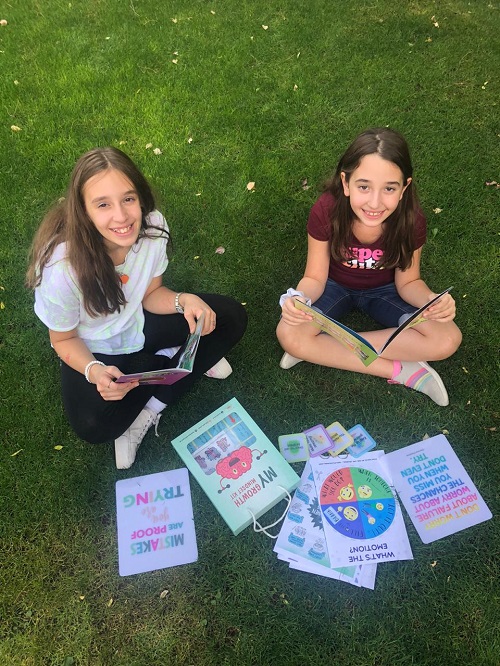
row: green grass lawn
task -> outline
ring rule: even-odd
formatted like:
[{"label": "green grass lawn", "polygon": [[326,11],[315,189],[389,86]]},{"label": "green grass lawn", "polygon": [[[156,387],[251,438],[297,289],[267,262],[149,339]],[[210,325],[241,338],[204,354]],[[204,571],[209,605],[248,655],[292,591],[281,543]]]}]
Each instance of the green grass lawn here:
[{"label": "green grass lawn", "polygon": [[[0,6],[0,82],[0,276],[1,484],[0,663],[10,666],[143,665],[291,665],[327,663],[343,666],[498,666],[500,662],[499,527],[500,458],[498,436],[499,189],[486,183],[499,178],[498,68],[500,21],[498,0],[294,0],[71,0],[5,0]],[[387,452],[444,431],[495,516],[493,520],[425,546],[407,520],[414,561],[380,565],[374,592],[290,569],[275,558],[272,541],[247,529],[235,539],[194,480],[191,484],[199,551],[198,563],[124,578],[118,576],[114,491],[116,480],[182,466],[169,441],[235,395],[276,445],[279,435],[338,420],[347,427],[361,422]],[[61,409],[57,363],[45,329],[33,313],[33,296],[23,286],[28,246],[44,211],[63,194],[76,157],[93,146],[110,144],[123,148],[153,183],[174,235],[175,249],[166,280],[174,289],[225,292],[247,304],[249,331],[230,357],[235,373],[224,382],[204,379],[188,397],[164,413],[157,438],[149,432],[132,470],[116,471],[112,446],[91,447],[74,436]],[[347,144],[362,128],[388,124],[405,133],[412,149],[416,181],[430,227],[422,268],[428,284],[437,291],[453,284],[464,341],[454,358],[436,365],[450,393],[450,407],[441,409],[423,396],[376,379],[303,364],[287,372],[279,369],[280,349],[274,335],[280,294],[299,280],[305,261],[307,212]]]}]

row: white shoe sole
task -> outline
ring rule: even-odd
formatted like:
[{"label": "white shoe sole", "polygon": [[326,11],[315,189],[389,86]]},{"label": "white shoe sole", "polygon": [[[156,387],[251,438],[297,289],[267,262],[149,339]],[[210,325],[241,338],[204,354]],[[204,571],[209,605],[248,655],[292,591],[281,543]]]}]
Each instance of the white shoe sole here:
[{"label": "white shoe sole", "polygon": [[449,399],[447,391],[445,386],[441,378],[437,372],[425,362],[417,362],[430,373],[436,382],[442,394],[442,398],[439,402],[427,394],[438,406],[449,406]]},{"label": "white shoe sole", "polygon": [[205,373],[204,373],[206,377],[217,379],[225,379],[232,373],[232,369],[230,365],[227,360],[223,356],[223,358]]},{"label": "white shoe sole", "polygon": [[299,363],[302,362],[302,359],[299,359],[285,352],[282,357],[279,364],[282,369],[289,369],[293,367]]}]

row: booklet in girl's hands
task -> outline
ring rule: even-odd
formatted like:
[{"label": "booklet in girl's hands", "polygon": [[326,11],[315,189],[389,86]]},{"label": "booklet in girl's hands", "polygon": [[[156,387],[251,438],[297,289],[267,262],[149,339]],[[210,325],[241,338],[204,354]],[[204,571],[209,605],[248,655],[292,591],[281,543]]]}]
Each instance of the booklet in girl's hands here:
[{"label": "booklet in girl's hands", "polygon": [[365,366],[369,365],[379,357],[388,346],[402,331],[425,321],[423,314],[428,308],[450,291],[454,287],[449,287],[408,317],[389,337],[383,345],[378,351],[362,336],[345,325],[325,315],[313,307],[309,306],[301,301],[294,299],[295,307],[309,315],[313,318],[313,323],[319,327],[322,331],[330,335],[343,345],[352,351],[362,362]]},{"label": "booklet in girl's hands", "polygon": [[125,383],[139,380],[139,384],[159,384],[170,385],[178,381],[192,372],[195,358],[204,324],[204,312],[200,317],[197,321],[195,331],[189,335],[183,346],[177,367],[146,372],[123,375],[114,381],[117,383]]}]

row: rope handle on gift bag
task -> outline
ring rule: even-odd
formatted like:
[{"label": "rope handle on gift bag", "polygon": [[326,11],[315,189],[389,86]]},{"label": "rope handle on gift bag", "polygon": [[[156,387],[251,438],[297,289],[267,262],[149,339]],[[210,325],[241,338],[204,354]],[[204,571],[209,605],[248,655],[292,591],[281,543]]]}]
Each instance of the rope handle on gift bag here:
[{"label": "rope handle on gift bag", "polygon": [[280,534],[274,535],[270,534],[267,530],[275,526],[282,521],[285,517],[287,513],[291,503],[292,499],[291,495],[285,487],[279,485],[278,487],[282,489],[286,493],[287,501],[287,505],[282,515],[276,521],[269,525],[265,526],[260,525],[255,516],[253,512],[249,508],[248,510],[252,517],[253,521],[253,528],[256,533],[262,532],[267,536],[272,539],[277,539]]}]

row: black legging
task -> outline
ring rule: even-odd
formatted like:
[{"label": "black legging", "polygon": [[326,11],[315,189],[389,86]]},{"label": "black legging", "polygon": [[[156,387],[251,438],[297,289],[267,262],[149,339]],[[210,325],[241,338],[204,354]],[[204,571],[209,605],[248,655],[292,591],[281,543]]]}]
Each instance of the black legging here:
[{"label": "black legging", "polygon": [[[79,437],[91,443],[103,443],[116,439],[126,431],[152,396],[168,405],[174,404],[202,375],[219,361],[243,336],[247,323],[247,315],[243,306],[232,298],[211,294],[198,294],[216,313],[216,329],[211,333],[201,337],[192,373],[172,385],[144,385],[131,390],[120,401],[104,401],[94,385],[88,383],[83,375],[61,361],[61,382],[63,403],[69,422]],[[154,354],[161,349],[182,345],[189,334],[188,324],[182,314],[157,315],[145,311],[145,322],[144,326],[145,344],[142,351],[130,354],[110,355],[95,353],[94,357],[108,365],[115,365],[125,374],[175,367],[180,353],[171,358]]]}]

